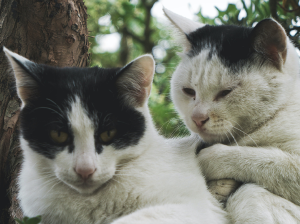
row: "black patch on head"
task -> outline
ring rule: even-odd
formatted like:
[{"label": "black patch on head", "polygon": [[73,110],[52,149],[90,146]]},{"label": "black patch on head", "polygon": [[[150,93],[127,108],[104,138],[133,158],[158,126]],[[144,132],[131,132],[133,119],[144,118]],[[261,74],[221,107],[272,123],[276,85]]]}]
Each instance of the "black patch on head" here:
[{"label": "black patch on head", "polygon": [[192,48],[188,54],[191,57],[198,55],[202,50],[206,49],[210,50],[208,58],[210,60],[213,54],[217,54],[226,66],[231,66],[250,58],[254,51],[251,46],[251,41],[250,34],[253,28],[242,27],[230,25],[214,26],[207,25],[187,35],[187,38],[191,44]]},{"label": "black patch on head", "polygon": [[[88,114],[95,126],[95,148],[97,153],[102,153],[104,146],[99,139],[102,132],[114,129],[118,131],[115,137],[110,143],[115,149],[123,149],[129,146],[136,145],[144,134],[145,130],[145,119],[143,115],[134,108],[123,102],[118,92],[116,82],[120,68],[106,69],[96,67],[92,68],[56,68],[43,65],[38,65],[43,68],[41,73],[35,75],[39,77],[40,90],[40,94],[38,98],[30,99],[21,112],[21,133],[24,139],[26,139],[32,149],[48,158],[53,159],[57,153],[65,149],[71,152],[74,150],[74,139],[68,117],[68,111],[70,111],[72,102],[78,96]],[[57,145],[52,142],[49,136],[50,130],[57,130],[69,133],[69,141],[64,145]]]}]

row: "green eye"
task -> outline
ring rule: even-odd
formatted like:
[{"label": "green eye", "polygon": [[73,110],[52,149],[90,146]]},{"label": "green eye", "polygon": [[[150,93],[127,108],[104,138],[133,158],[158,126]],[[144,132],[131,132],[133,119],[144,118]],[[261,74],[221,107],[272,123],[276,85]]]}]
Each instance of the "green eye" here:
[{"label": "green eye", "polygon": [[51,130],[50,132],[50,136],[53,142],[54,141],[56,143],[61,144],[65,143],[68,139],[68,134],[66,132]]},{"label": "green eye", "polygon": [[115,129],[107,131],[101,133],[100,136],[100,140],[101,138],[102,142],[107,143],[111,141],[115,136],[117,132],[117,130]]}]

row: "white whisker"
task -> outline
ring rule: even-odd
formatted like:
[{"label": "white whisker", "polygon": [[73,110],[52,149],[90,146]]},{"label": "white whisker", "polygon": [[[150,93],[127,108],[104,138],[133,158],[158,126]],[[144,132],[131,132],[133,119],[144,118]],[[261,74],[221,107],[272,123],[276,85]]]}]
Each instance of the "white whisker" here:
[{"label": "white whisker", "polygon": [[229,129],[227,129],[228,132],[232,137],[239,149],[239,146],[235,138],[232,133],[231,133]]},{"label": "white whisker", "polygon": [[243,133],[247,136],[253,141],[257,148],[259,146],[257,144],[251,136],[239,129],[233,126],[233,128],[238,130],[239,131]]}]

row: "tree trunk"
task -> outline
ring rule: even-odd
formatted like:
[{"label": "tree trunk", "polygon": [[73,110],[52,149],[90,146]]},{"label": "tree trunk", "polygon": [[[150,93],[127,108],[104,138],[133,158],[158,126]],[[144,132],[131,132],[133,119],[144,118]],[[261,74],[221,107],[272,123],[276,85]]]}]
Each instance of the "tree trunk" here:
[{"label": "tree trunk", "polygon": [[[54,66],[76,66],[83,67],[88,65],[88,48],[89,47],[87,26],[87,15],[83,0],[0,0],[0,49],[4,46],[13,51],[33,61]],[[14,218],[22,218],[22,212],[19,206],[17,196],[18,190],[16,182],[22,161],[22,153],[19,147],[18,136],[18,122],[20,110],[20,102],[13,87],[14,82],[10,67],[2,50],[0,50],[0,223],[6,224],[15,223]]]}]

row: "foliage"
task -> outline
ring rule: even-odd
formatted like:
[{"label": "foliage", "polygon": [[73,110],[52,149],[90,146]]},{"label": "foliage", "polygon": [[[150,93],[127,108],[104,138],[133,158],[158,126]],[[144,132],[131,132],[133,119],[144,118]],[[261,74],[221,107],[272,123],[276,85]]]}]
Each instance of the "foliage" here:
[{"label": "foliage", "polygon": [[30,218],[26,217],[23,218],[23,220],[20,220],[16,218],[15,220],[20,224],[39,224],[41,221],[41,216],[37,216],[37,217]]},{"label": "foliage", "polygon": [[[266,18],[272,17],[278,21],[285,29],[288,35],[293,41],[298,49],[300,49],[300,41],[299,37],[300,33],[300,27],[295,24],[300,21],[299,19],[300,11],[300,7],[297,1],[293,0],[273,1],[275,0],[251,0],[249,5],[246,4],[244,0],[240,0],[240,2],[243,7],[239,9],[235,4],[228,4],[227,9],[222,11],[216,7],[218,11],[218,15],[214,18],[206,17],[202,15],[201,8],[198,14],[201,22],[206,23],[213,25],[226,24],[231,24],[252,27],[258,22]],[[272,3],[275,4],[275,8],[271,10],[272,6]],[[247,16],[241,17],[243,11]]]},{"label": "foliage", "polygon": [[[157,65],[153,88],[149,102],[150,109],[156,124],[161,133],[167,136],[184,135],[188,133],[175,112],[169,96],[169,79],[179,61],[176,51],[167,28],[155,18],[151,17],[151,9],[158,0],[86,0],[89,15],[88,28],[94,38],[89,38],[92,43],[91,54],[91,66],[95,65],[107,67],[123,66],[131,60],[140,55],[146,53],[153,53]],[[228,4],[227,8],[223,11],[217,8],[218,14],[215,18],[205,17],[202,13],[201,8],[197,14],[201,22],[213,25],[228,24],[234,24],[244,26],[253,26],[262,19],[272,17],[282,24],[289,36],[300,50],[299,32],[300,28],[296,24],[299,20],[297,16],[300,12],[300,8],[297,0],[251,0],[250,4],[246,4],[244,0],[240,0],[241,8],[234,4]],[[120,46],[116,52],[102,52],[99,45],[99,41],[103,35],[120,33]],[[98,23],[100,17],[100,20],[107,19],[107,23]],[[179,4],[187,4],[183,2]]]}]

